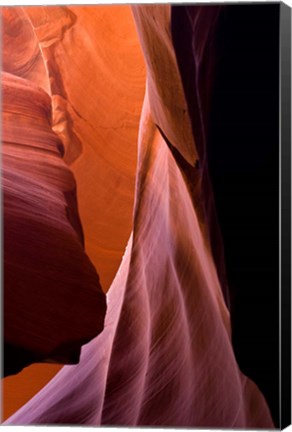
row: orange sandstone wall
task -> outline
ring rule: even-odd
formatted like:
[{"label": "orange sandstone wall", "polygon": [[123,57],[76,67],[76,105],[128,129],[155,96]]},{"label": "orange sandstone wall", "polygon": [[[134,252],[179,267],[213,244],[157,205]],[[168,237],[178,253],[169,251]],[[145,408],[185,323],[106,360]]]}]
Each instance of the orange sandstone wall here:
[{"label": "orange sandstone wall", "polygon": [[[2,8],[3,30],[3,70],[32,81],[47,91],[52,98],[53,116],[53,128],[63,142],[65,149],[65,161],[70,165],[78,184],[77,190],[79,211],[85,236],[85,249],[98,270],[103,289],[107,291],[118,268],[132,227],[132,219],[137,151],[137,142],[139,121],[145,89],[145,67],[130,7],[126,6],[66,7],[12,7]],[[18,374],[2,379],[2,415],[5,420],[34,395],[61,369],[60,365],[36,364],[28,367]]]},{"label": "orange sandstone wall", "polygon": [[[140,5],[133,7],[133,16],[128,6],[94,7],[29,7],[15,10],[7,25],[11,29],[7,47],[17,45],[23,27],[26,48],[13,56],[13,64],[5,63],[10,73],[38,83],[52,98],[52,128],[62,142],[65,150],[64,160],[75,175],[79,210],[85,237],[85,249],[98,272],[107,302],[104,330],[82,348],[79,364],[64,366],[42,390],[33,395],[57,370],[47,366],[33,366],[4,382],[5,414],[17,411],[4,422],[11,425],[36,424],[69,424],[131,426],[273,428],[273,423],[265,399],[255,384],[240,371],[232,347],[230,317],[212,250],[208,214],[211,190],[204,187],[206,149],[195,133],[200,127],[207,105],[198,103],[202,82],[197,81],[196,109],[201,111],[196,124],[192,124],[171,32],[171,5]],[[200,74],[206,39],[214,22],[194,6],[195,15],[192,29],[199,42],[195,51],[195,65]],[[12,391],[17,389],[21,395],[12,407]],[[36,386],[29,384],[33,375]],[[29,393],[22,390],[26,382]]]}]

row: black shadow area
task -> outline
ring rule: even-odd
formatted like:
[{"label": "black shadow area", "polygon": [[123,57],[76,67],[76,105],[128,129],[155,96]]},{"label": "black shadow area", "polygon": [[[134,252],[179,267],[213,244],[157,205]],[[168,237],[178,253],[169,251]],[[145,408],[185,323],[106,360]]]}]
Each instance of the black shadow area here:
[{"label": "black shadow area", "polygon": [[[212,75],[212,90],[206,116],[206,149],[208,169],[214,194],[215,204],[223,241],[229,290],[233,346],[240,369],[257,384],[267,400],[276,427],[279,426],[279,198],[279,4],[222,5],[212,37],[213,66]],[[179,52],[185,51],[190,35],[195,36],[188,23],[189,13],[183,11],[184,6],[172,6],[172,32],[181,74],[191,115],[198,90],[190,78],[199,74],[194,60],[186,61]],[[192,118],[194,132],[196,129],[196,119]]]}]

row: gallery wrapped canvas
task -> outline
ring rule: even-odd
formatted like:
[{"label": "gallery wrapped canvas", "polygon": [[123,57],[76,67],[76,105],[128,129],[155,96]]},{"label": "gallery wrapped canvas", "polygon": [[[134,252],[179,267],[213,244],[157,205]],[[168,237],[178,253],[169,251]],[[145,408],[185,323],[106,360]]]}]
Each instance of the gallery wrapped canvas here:
[{"label": "gallery wrapped canvas", "polygon": [[291,10],[282,3],[242,4],[208,3],[167,4],[16,6],[2,6],[2,146],[3,310],[2,425],[54,425],[185,428],[268,429],[282,428],[290,423],[290,246],[291,144],[289,78],[291,83]]}]

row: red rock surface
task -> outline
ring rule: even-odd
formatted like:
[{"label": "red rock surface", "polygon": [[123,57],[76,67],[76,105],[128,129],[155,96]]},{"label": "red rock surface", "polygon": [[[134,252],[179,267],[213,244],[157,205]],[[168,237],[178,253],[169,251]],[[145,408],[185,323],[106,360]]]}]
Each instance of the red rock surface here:
[{"label": "red rock surface", "polygon": [[[116,273],[107,295],[108,308],[103,332],[83,348],[79,365],[65,366],[48,385],[5,422],[5,424],[64,424],[193,427],[271,428],[273,424],[265,401],[255,384],[240,372],[232,349],[230,319],[223,295],[208,236],[208,223],[199,201],[201,182],[196,180],[195,194],[185,166],[195,168],[198,153],[170,32],[171,5],[151,6],[134,7],[133,12],[147,68],[147,85],[142,114],[140,109],[144,83],[144,70],[137,37],[128,7],[82,7],[30,8],[25,10],[35,30],[50,80],[54,128],[65,144],[65,160],[70,163],[77,179],[81,217],[88,252],[97,269],[101,268],[107,285]],[[130,237],[121,265],[117,267],[128,237]],[[138,163],[134,188],[137,140],[138,144]],[[131,228],[133,193],[135,197],[133,220]],[[139,120],[139,140],[135,139]]]},{"label": "red rock surface", "polygon": [[[35,27],[33,33],[39,35],[42,60],[46,66],[45,81],[51,82],[53,104],[59,107],[52,110],[52,118],[53,128],[60,137],[65,148],[65,160],[69,165],[77,181],[78,206],[84,232],[86,251],[97,268],[102,287],[106,291],[109,287],[120,264],[131,230],[134,197],[138,131],[140,114],[145,90],[145,69],[142,54],[130,8],[119,6],[113,7],[77,7],[73,8],[51,7],[3,8],[2,11],[10,17],[20,17],[18,26],[28,28],[32,21]],[[6,418],[33,396],[56,371],[56,366],[32,365],[17,376],[12,376],[5,379],[3,384],[4,398],[4,417]],[[6,49],[3,54],[9,66],[12,48],[16,50],[19,41],[9,23],[13,18],[7,19],[5,34],[10,35],[11,45],[5,44]],[[68,16],[73,17],[75,12],[78,18],[72,27]],[[41,87],[44,76],[41,72],[36,81]],[[82,55],[82,61],[86,68],[80,68]],[[73,104],[79,105],[76,111]],[[116,24],[118,15],[120,25]],[[32,374],[34,384],[31,386]]]},{"label": "red rock surface", "polygon": [[20,77],[25,78],[42,87],[45,91],[49,92],[50,87],[44,60],[33,28],[24,10],[19,7],[1,7],[2,27],[2,70]]},{"label": "red rock surface", "polygon": [[139,198],[136,202],[133,233],[121,266],[108,294],[108,312],[103,333],[83,349],[80,364],[74,367],[67,366],[33,399],[9,420],[6,424],[40,424],[135,425],[219,427],[271,427],[272,423],[264,400],[255,385],[240,373],[235,361],[230,340],[229,316],[223,300],[215,269],[199,229],[198,220],[182,177],[165,143],[154,126],[146,101],[141,121],[137,194]]},{"label": "red rock surface", "polygon": [[143,59],[130,8],[125,6],[97,7],[70,7],[33,7],[25,8],[25,12],[31,21],[40,44],[50,81],[53,111],[53,127],[65,145],[65,160],[70,166],[76,178],[78,186],[78,201],[85,237],[86,249],[98,271],[103,289],[108,290],[118,268],[131,231],[136,169],[138,125],[145,89],[145,71]]},{"label": "red rock surface", "polygon": [[[29,355],[24,365],[37,361],[54,361],[62,363],[77,363],[81,345],[89,341],[102,330],[106,306],[105,297],[101,289],[96,271],[83,250],[83,234],[78,214],[76,198],[76,185],[73,175],[62,159],[63,146],[56,134],[52,130],[50,124],[50,97],[30,81],[3,72],[2,77],[2,169],[4,244],[4,341],[7,345],[4,360],[4,370],[16,373],[22,365],[19,361],[19,350],[23,350]],[[6,352],[11,349],[16,354],[6,360]]]}]

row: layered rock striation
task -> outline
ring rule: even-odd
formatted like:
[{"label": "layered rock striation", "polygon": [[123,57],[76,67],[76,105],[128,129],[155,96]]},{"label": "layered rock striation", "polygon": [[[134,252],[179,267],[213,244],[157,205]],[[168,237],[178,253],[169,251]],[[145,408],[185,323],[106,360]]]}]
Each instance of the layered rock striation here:
[{"label": "layered rock striation", "polygon": [[2,73],[2,179],[3,201],[4,253],[4,375],[18,372],[25,366],[31,363],[43,361],[66,363],[78,363],[81,346],[97,335],[103,328],[106,305],[105,295],[102,291],[96,271],[84,251],[83,233],[78,213],[76,197],[76,184],[72,173],[62,158],[63,146],[59,138],[53,131],[50,124],[51,105],[49,96],[32,82],[7,73]]},{"label": "layered rock striation", "polygon": [[[107,309],[103,331],[83,347],[79,363],[64,367],[42,390],[4,423],[15,425],[40,424],[65,424],[121,426],[272,428],[273,422],[265,399],[255,384],[240,371],[232,348],[230,319],[222,242],[217,220],[208,169],[205,137],[210,100],[207,91],[212,78],[204,76],[206,56],[219,9],[214,8],[205,13],[200,6],[190,10],[190,21],[198,37],[196,64],[198,75],[193,105],[186,96],[187,85],[177,50],[179,42],[171,28],[172,10],[170,5],[139,5],[132,8],[138,38],[128,8],[80,7],[24,8],[37,38],[49,79],[55,135],[44,120],[28,125],[30,145],[27,156],[31,163],[35,160],[34,169],[23,168],[23,182],[32,181],[40,210],[30,213],[39,214],[51,203],[54,217],[51,229],[62,228],[60,234],[52,236],[59,250],[68,246],[68,252],[54,261],[58,266],[64,259],[74,263],[74,273],[84,269],[80,255],[90,270],[83,276],[70,277],[85,284],[70,285],[73,295],[66,311],[80,327],[71,329],[76,334],[86,328],[82,320],[101,317],[98,311],[102,297],[94,270],[79,244],[79,250],[70,235],[80,242],[81,231],[74,199],[74,183],[69,164],[77,179],[81,218],[88,252],[97,270],[101,269],[110,287],[107,293]],[[70,215],[56,217],[54,189],[62,203],[69,199]],[[48,97],[28,81],[6,75],[8,79],[34,89],[36,101],[44,99],[49,103]],[[100,303],[82,306],[81,300],[91,288],[98,291]],[[66,263],[59,268],[56,282],[66,289]],[[33,146],[36,129],[45,135],[41,149]],[[52,258],[44,255],[47,265],[39,274],[47,282]],[[146,86],[142,114],[140,110],[144,89],[144,69],[139,43],[142,48],[146,66]],[[47,237],[40,230],[36,237],[25,227],[24,234],[43,242]],[[19,309],[19,316],[29,320],[38,318],[31,309],[25,317]],[[38,245],[32,244],[32,252],[41,260]],[[54,153],[63,149],[64,143],[64,159]],[[120,17],[121,25],[117,31],[116,17]],[[47,182],[52,189],[46,198]],[[136,144],[138,140],[138,161],[136,166]],[[19,116],[24,115],[26,108],[21,108]],[[36,110],[37,104],[33,103],[31,110]],[[61,309],[63,303],[55,297]],[[129,240],[124,252],[127,236]]]}]

